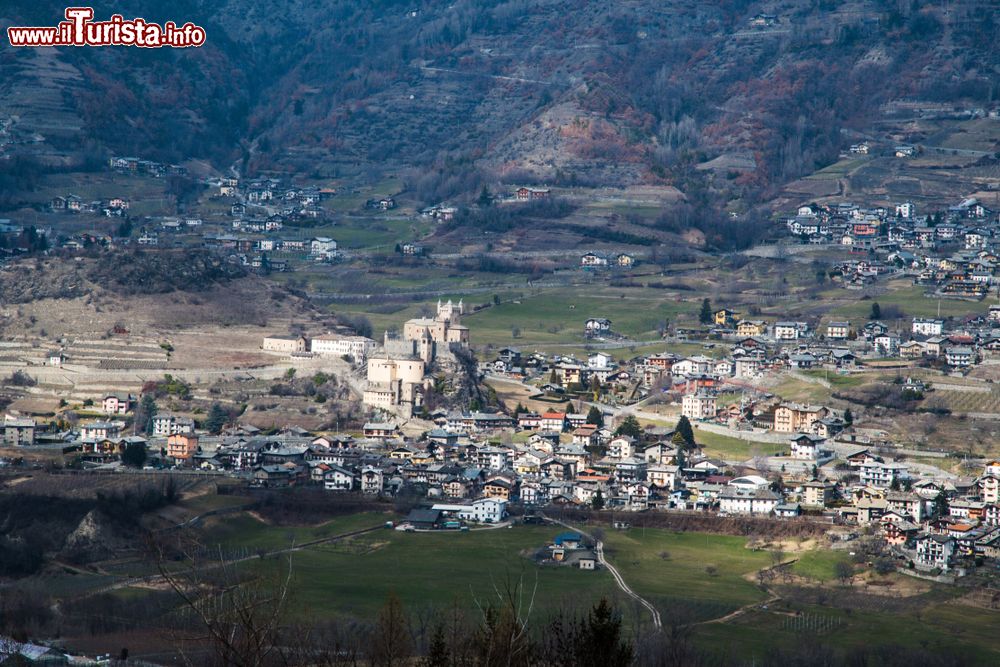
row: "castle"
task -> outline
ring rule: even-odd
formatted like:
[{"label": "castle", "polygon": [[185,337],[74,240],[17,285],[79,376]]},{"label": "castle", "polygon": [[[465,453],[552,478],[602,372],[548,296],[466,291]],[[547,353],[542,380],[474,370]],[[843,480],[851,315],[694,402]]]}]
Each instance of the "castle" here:
[{"label": "castle", "polygon": [[439,299],[435,318],[417,318],[408,320],[404,325],[402,338],[385,332],[382,353],[371,355],[367,362],[368,387],[363,394],[363,403],[409,418],[417,408],[421,407],[423,390],[434,382],[427,374],[427,370],[433,362],[450,359],[452,346],[466,347],[469,342],[469,329],[459,323],[465,308],[461,300],[456,305],[450,300],[443,305]]},{"label": "castle", "polygon": [[446,345],[455,344],[467,346],[469,342],[469,329],[461,324],[461,315],[465,313],[463,303],[461,299],[456,306],[450,299],[445,305],[439,300],[437,307],[437,315],[433,318],[417,318],[409,320],[404,324],[403,339],[411,341],[419,341],[427,333],[433,342]]}]

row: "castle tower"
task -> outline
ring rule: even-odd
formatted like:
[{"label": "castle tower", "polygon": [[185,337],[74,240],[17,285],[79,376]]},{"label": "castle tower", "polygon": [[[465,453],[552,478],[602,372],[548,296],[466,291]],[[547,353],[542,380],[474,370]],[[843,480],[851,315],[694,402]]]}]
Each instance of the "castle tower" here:
[{"label": "castle tower", "polygon": [[430,334],[429,330],[425,329],[418,342],[418,355],[425,365],[429,365],[434,358],[435,344]]},{"label": "castle tower", "polygon": [[442,305],[439,299],[436,320],[440,322],[447,322],[453,324],[459,324],[460,316],[464,311],[464,307],[462,299],[456,306],[450,298],[447,303]]}]

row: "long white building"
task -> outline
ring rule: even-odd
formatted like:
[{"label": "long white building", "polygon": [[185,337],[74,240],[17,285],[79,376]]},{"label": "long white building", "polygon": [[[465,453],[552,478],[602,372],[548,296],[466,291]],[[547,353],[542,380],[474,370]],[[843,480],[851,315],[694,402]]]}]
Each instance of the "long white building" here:
[{"label": "long white building", "polygon": [[315,354],[340,357],[348,355],[357,361],[365,361],[375,348],[376,344],[374,340],[361,336],[327,334],[312,338],[310,350]]}]

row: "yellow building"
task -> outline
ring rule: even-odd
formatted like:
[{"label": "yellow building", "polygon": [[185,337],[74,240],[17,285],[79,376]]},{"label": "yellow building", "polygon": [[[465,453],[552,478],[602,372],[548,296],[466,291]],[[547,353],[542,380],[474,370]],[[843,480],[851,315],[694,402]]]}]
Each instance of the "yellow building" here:
[{"label": "yellow building", "polygon": [[714,318],[716,326],[722,326],[726,327],[731,326],[735,323],[738,313],[724,308],[714,312]]},{"label": "yellow building", "polygon": [[784,433],[810,432],[814,422],[824,418],[829,412],[825,407],[799,404],[795,403],[782,403],[774,411],[774,431]]},{"label": "yellow building", "polygon": [[760,336],[765,334],[767,330],[767,325],[765,321],[761,320],[741,320],[737,326],[737,331],[740,336]]}]

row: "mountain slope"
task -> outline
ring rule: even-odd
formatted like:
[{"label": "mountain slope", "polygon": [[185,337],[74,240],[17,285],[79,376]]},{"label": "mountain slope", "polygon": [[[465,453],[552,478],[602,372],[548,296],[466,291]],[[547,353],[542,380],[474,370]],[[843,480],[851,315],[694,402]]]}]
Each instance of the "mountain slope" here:
[{"label": "mountain slope", "polygon": [[[887,102],[912,98],[986,107],[1000,95],[997,21],[989,1],[957,0],[948,4],[870,0],[854,2],[651,1],[463,0],[451,2],[227,0],[181,0],[167,12],[157,2],[128,0],[115,10],[157,21],[194,21],[208,28],[208,45],[191,50],[61,49],[45,56],[7,49],[0,56],[0,116],[17,116],[20,130],[45,135],[44,154],[65,153],[78,160],[111,151],[174,161],[192,157],[209,158],[222,168],[237,160],[245,173],[273,170],[316,176],[368,175],[414,167],[436,166],[442,177],[422,180],[420,199],[474,195],[481,181],[475,177],[447,178],[453,172],[514,180],[613,185],[669,183],[683,190],[691,204],[718,208],[735,201],[753,204],[787,182],[832,161],[854,134],[868,132]],[[29,8],[4,7],[4,23],[55,24],[62,7],[45,1]],[[42,86],[41,59],[67,73]],[[751,21],[762,12],[775,18]],[[56,105],[52,90],[63,93]]]}]

